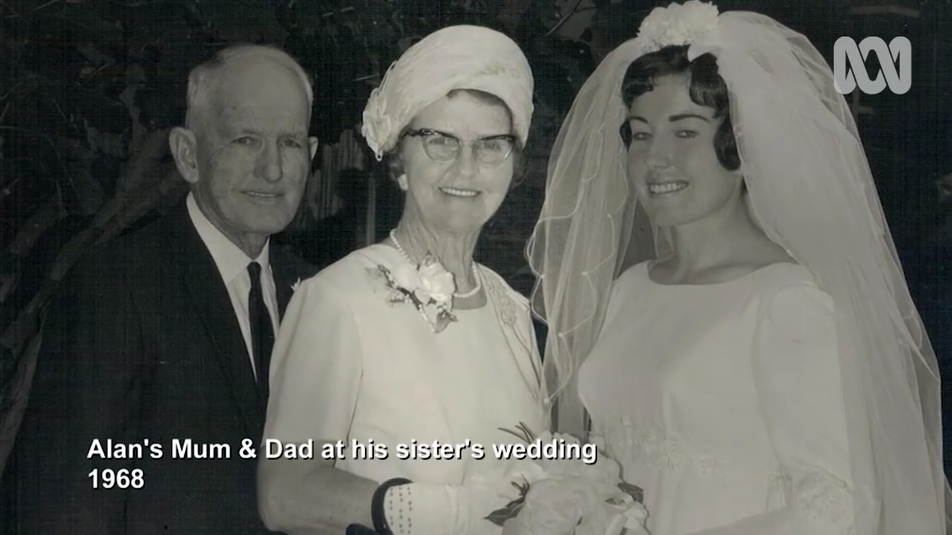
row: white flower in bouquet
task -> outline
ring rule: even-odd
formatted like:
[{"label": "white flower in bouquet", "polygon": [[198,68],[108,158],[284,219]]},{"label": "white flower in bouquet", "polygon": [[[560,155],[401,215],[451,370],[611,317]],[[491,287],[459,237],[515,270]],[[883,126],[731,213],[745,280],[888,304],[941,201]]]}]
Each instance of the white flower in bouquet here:
[{"label": "white flower in bouquet", "polygon": [[588,458],[591,451],[592,461],[580,458],[543,457],[537,461],[541,466],[544,472],[549,475],[582,476],[595,480],[601,483],[613,485],[620,481],[620,465],[602,452],[601,455],[595,454],[598,449],[594,444],[587,444],[572,435],[557,433],[552,433],[547,431],[530,441],[544,444],[557,443],[564,444],[565,453],[579,452],[580,456]]},{"label": "white flower in bouquet", "polygon": [[556,476],[546,478],[529,485],[516,511],[503,524],[502,535],[618,535],[627,528],[626,534],[634,535],[639,534],[648,535],[644,525],[648,513],[641,503],[637,502],[625,491],[578,476],[562,477]]},{"label": "white flower in bouquet", "polygon": [[618,535],[623,532],[627,535],[651,535],[644,526],[648,515],[643,503],[635,502],[630,506],[618,505],[603,502],[583,517],[581,522],[575,529],[574,535]]},{"label": "white flower in bouquet", "polygon": [[598,496],[593,486],[584,481],[579,481],[573,477],[564,477],[553,476],[537,482],[531,485],[525,497],[525,503],[516,518],[523,518],[520,523],[530,528],[532,533],[564,534],[569,535],[573,534],[581,518],[597,507]]},{"label": "white flower in bouquet", "polygon": [[570,454],[581,451],[582,447],[593,448],[593,444],[584,444],[575,437],[569,435],[545,433],[537,438],[524,424],[520,424],[518,432],[508,431],[529,444],[550,444],[559,446],[558,451],[568,455],[527,459],[523,465],[521,482],[512,483],[520,490],[520,497],[501,509],[492,512],[486,519],[503,526],[503,535],[617,535],[627,528],[636,533],[642,529],[647,513],[641,503],[642,489],[626,483],[620,478],[620,465],[603,454],[596,462],[587,462]]}]

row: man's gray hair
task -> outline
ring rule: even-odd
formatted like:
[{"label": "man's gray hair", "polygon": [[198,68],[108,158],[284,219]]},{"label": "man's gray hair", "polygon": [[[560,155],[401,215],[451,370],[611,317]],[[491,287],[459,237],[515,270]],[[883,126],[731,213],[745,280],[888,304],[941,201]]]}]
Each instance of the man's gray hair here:
[{"label": "man's gray hair", "polygon": [[295,59],[286,52],[274,46],[264,45],[238,44],[223,49],[217,52],[214,57],[192,69],[188,79],[186,123],[187,128],[194,129],[201,114],[207,110],[210,98],[214,91],[216,79],[224,67],[241,61],[260,60],[270,61],[291,71],[299,78],[304,87],[308,101],[309,109],[313,104],[313,91],[310,77]]}]

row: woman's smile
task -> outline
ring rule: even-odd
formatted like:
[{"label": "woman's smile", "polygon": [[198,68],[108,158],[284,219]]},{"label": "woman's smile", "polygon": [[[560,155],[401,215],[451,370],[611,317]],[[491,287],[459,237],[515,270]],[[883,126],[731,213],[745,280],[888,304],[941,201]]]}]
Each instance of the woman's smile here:
[{"label": "woman's smile", "polygon": [[448,187],[438,187],[439,190],[446,195],[454,197],[467,198],[473,198],[479,195],[482,192],[475,190],[471,189]]},{"label": "woman's smile", "polygon": [[649,193],[653,198],[673,196],[688,188],[690,184],[684,181],[671,181],[669,182],[649,184],[647,185]]}]

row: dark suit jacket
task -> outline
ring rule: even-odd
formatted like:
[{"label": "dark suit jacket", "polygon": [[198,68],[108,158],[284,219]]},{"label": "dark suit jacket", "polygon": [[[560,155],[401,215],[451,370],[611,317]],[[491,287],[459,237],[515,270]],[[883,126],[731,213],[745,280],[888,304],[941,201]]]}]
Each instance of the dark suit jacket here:
[{"label": "dark suit jacket", "polygon": [[[53,308],[45,329],[32,391],[15,450],[17,533],[42,535],[71,534],[258,534],[267,532],[259,518],[256,500],[256,459],[241,459],[242,439],[260,442],[267,400],[259,399],[247,350],[225,286],[211,256],[192,225],[184,205],[137,233],[119,238],[78,265]],[[291,297],[293,282],[313,275],[313,269],[272,243],[270,257],[281,315]],[[92,470],[141,470],[142,488],[93,488]],[[201,456],[201,445],[224,444],[230,448],[228,459],[173,459],[173,439],[191,440]],[[103,444],[145,444],[141,459],[86,459],[95,438]],[[161,458],[151,458],[151,445],[161,445]],[[122,485],[138,484],[139,480],[115,478]],[[100,473],[99,486],[104,487],[109,476]]]}]

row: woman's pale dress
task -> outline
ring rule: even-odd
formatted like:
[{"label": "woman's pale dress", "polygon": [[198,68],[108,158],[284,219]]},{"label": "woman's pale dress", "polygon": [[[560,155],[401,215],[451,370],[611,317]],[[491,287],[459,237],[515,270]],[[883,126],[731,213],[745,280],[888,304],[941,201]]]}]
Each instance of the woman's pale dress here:
[{"label": "woman's pale dress", "polygon": [[[300,285],[288,307],[272,356],[271,395],[264,437],[290,442],[343,440],[345,457],[336,461],[336,468],[379,482],[401,476],[417,482],[458,485],[475,475],[488,475],[506,469],[506,461],[497,461],[492,454],[491,443],[513,442],[513,437],[498,428],[515,428],[520,421],[542,431],[547,421],[541,399],[540,364],[526,299],[485,266],[477,268],[489,299],[487,305],[478,309],[453,311],[458,320],[436,334],[411,303],[392,305],[387,302],[391,291],[382,280],[369,274],[382,264],[390,269],[406,261],[394,248],[378,244],[356,251]],[[460,457],[441,460],[400,459],[398,445],[431,445],[435,442],[452,445],[480,443],[486,447],[485,459],[474,460],[472,447],[462,449]],[[355,458],[352,442],[387,446],[387,457]]]},{"label": "woman's pale dress", "polygon": [[645,262],[628,269],[616,282],[599,339],[580,371],[580,395],[592,418],[594,436],[605,442],[608,454],[622,463],[625,480],[644,488],[649,529],[653,535],[840,535],[852,533],[851,477],[832,299],[817,287],[807,269],[793,264],[773,264],[730,282],[705,285],[662,285],[651,280]]}]

